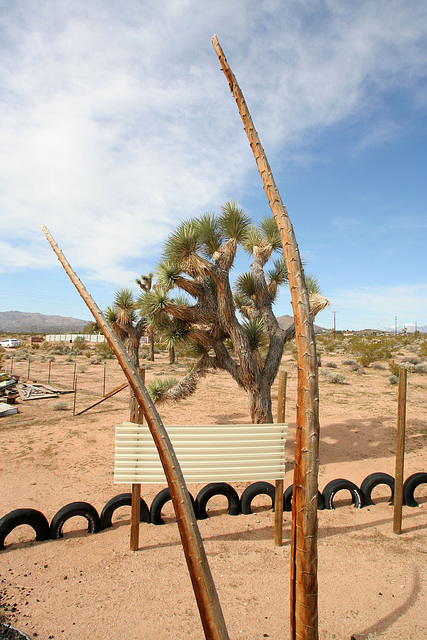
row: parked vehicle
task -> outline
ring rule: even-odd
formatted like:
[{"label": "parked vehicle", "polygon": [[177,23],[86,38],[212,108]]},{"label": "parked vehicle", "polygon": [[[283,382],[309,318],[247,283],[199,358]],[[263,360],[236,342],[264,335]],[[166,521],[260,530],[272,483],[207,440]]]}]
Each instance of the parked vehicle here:
[{"label": "parked vehicle", "polygon": [[18,339],[14,338],[8,338],[1,341],[0,346],[6,348],[16,348],[20,346],[20,342]]}]

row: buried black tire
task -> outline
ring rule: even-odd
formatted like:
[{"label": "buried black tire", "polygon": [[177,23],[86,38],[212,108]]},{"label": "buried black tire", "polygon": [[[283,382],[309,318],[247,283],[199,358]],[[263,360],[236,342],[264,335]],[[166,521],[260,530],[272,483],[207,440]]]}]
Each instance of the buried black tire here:
[{"label": "buried black tire", "polygon": [[403,496],[404,504],[411,507],[416,507],[420,504],[415,500],[414,496],[414,492],[417,487],[421,484],[427,483],[427,472],[418,472],[408,477],[403,486]]},{"label": "buried black tire", "polygon": [[363,508],[363,496],[361,490],[355,484],[348,480],[344,479],[335,479],[328,483],[323,490],[323,495],[326,509],[334,509],[333,501],[337,492],[343,490],[347,490],[350,492],[355,508]]},{"label": "buried black tire", "polygon": [[0,640],[30,640],[29,636],[20,630],[13,626],[8,623],[0,622]]},{"label": "buried black tire", "polygon": [[195,513],[197,519],[204,519],[208,518],[206,507],[208,502],[213,496],[220,495],[225,496],[228,500],[228,515],[240,515],[240,499],[235,489],[227,483],[223,482],[213,482],[201,489],[196,498],[195,503]]},{"label": "buried black tire", "polygon": [[32,527],[36,534],[36,541],[43,541],[49,539],[49,523],[43,513],[34,509],[28,508],[24,508],[11,511],[0,519],[0,549],[4,549],[4,541],[7,536],[12,530],[21,525],[28,525]]},{"label": "buried black tire", "polygon": [[243,491],[240,502],[241,502],[241,513],[246,515],[252,513],[251,505],[254,498],[259,495],[266,495],[270,497],[272,502],[271,506],[274,510],[275,492],[275,487],[271,483],[264,481],[259,481],[250,485]]},{"label": "buried black tire", "polygon": [[71,518],[77,516],[82,516],[88,521],[88,533],[97,533],[100,529],[100,520],[98,512],[91,504],[84,502],[74,502],[65,506],[58,511],[53,518],[50,525],[50,539],[58,539],[63,537],[62,529],[65,522]]},{"label": "buried black tire", "polygon": [[[293,485],[291,485],[285,490],[284,494],[283,505],[283,510],[287,512],[291,512],[292,510]],[[318,490],[318,495],[317,510],[325,510],[325,502],[323,494]]]},{"label": "buried black tire", "polygon": [[[157,525],[161,525],[166,524],[161,516],[162,509],[167,502],[171,500],[171,497],[169,488],[165,488],[160,492],[156,495],[152,502],[150,509],[150,519],[151,523]],[[190,499],[194,510],[195,510],[195,502],[193,496],[189,492]]]},{"label": "buried black tire", "polygon": [[[102,511],[100,517],[100,530],[103,530],[112,526],[112,517],[115,510],[123,506],[132,506],[132,493],[123,493],[114,497],[107,502]],[[140,497],[140,522],[150,523],[150,514],[148,506],[144,500]]]},{"label": "buried black tire", "polygon": [[379,485],[386,485],[390,488],[391,492],[391,496],[388,504],[394,504],[394,493],[395,481],[393,477],[389,474],[381,472],[377,472],[371,474],[364,479],[360,487],[363,497],[363,505],[373,505],[375,504],[372,498],[372,492],[375,487]]}]

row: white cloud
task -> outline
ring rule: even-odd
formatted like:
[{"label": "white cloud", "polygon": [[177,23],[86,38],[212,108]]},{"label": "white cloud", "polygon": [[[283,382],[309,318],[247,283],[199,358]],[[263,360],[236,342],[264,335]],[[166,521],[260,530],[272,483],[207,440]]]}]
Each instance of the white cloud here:
[{"label": "white cloud", "polygon": [[[74,266],[94,278],[120,284],[132,277],[131,262],[140,257],[154,259],[161,241],[179,219],[214,209],[225,200],[252,187],[245,182],[254,165],[234,104],[209,39],[216,32],[243,89],[266,148],[275,158],[324,128],[377,105],[383,92],[402,85],[416,92],[418,78],[425,75],[426,51],[422,49],[424,5],[414,5],[409,13],[405,1],[348,3],[324,2],[320,11],[316,2],[256,3],[220,1],[115,2],[90,0],[86,2],[31,2],[2,13],[3,42],[1,74],[0,229],[3,239],[0,255],[0,270],[34,267],[51,263],[39,227],[46,223]],[[388,114],[370,136],[366,133],[359,147],[396,135],[396,125]]]}]

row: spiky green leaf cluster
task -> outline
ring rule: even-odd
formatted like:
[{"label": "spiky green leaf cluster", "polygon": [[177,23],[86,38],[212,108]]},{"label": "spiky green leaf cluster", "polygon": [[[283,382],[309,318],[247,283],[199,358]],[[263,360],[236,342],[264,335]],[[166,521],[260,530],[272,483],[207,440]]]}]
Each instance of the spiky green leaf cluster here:
[{"label": "spiky green leaf cluster", "polygon": [[188,341],[190,328],[188,324],[182,320],[176,319],[169,319],[162,328],[162,341],[164,345],[168,348],[174,347],[178,345],[178,344],[182,344]]},{"label": "spiky green leaf cluster", "polygon": [[188,220],[181,223],[174,232],[170,234],[165,244],[163,255],[165,259],[176,265],[186,265],[195,253],[196,254],[200,249],[202,245],[196,220]]},{"label": "spiky green leaf cluster", "polygon": [[264,323],[261,318],[251,318],[242,322],[242,326],[245,333],[248,339],[249,345],[252,351],[258,350],[265,345],[268,340],[268,338],[265,332]]},{"label": "spiky green leaf cluster", "polygon": [[219,227],[225,239],[233,239],[240,243],[245,236],[248,227],[251,223],[250,218],[244,213],[243,209],[239,208],[234,200],[221,206],[221,214],[219,218]]},{"label": "spiky green leaf cluster", "polygon": [[214,214],[205,214],[205,215],[197,219],[196,223],[201,243],[201,250],[203,255],[208,258],[211,259],[214,253],[218,251],[224,241],[224,237],[218,220]]},{"label": "spiky green leaf cluster", "polygon": [[159,404],[164,400],[164,396],[166,392],[177,384],[177,379],[171,376],[169,377],[160,379],[160,378],[155,379],[147,384],[147,389],[151,397],[155,403]]}]

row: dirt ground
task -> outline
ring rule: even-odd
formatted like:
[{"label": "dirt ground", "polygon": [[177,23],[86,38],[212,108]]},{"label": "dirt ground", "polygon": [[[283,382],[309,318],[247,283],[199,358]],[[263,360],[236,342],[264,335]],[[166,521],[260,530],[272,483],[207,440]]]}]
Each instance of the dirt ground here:
[{"label": "dirt ground", "polygon": [[[178,639],[204,637],[173,513],[169,506],[164,510],[165,526],[140,523],[140,550],[129,551],[129,506],[115,512],[113,527],[96,534],[88,534],[84,518],[74,518],[65,523],[63,539],[35,543],[33,530],[24,524],[10,533],[0,554],[0,612],[31,638],[71,640],[89,638],[93,640]],[[427,636],[427,488],[423,484],[415,494],[421,506],[403,508],[403,534],[393,535],[393,507],[388,504],[390,495],[384,486],[374,490],[375,505],[355,510],[345,491],[337,495],[334,510],[319,511],[319,636],[321,640],[345,639],[424,640]],[[73,417],[73,394],[60,397],[66,409],[57,410],[58,398],[18,402],[19,414],[0,418],[0,517],[17,508],[28,507],[42,511],[49,521],[62,506],[75,501],[90,502],[100,513],[107,500],[131,487],[113,484],[114,426],[129,418],[127,389],[86,412]],[[255,498],[252,515],[228,516],[224,497],[209,501],[209,518],[198,523],[231,638],[287,640],[289,636],[290,513],[284,515],[284,546],[277,549],[273,543],[273,514],[266,498]],[[390,386],[388,369],[366,368],[363,376],[342,363],[343,353],[323,356],[322,365],[336,363],[334,371],[345,375],[344,384],[332,384],[320,375],[320,491],[333,478],[347,478],[359,486],[366,476],[379,470],[394,475],[397,410],[397,386]],[[246,395],[225,373],[215,372],[202,381],[197,394],[182,403],[159,407],[164,424],[250,422]],[[427,469],[427,375],[408,373],[408,392],[405,477]],[[91,365],[83,354],[68,362],[60,355],[51,366],[51,384],[71,389],[76,368],[77,380],[76,413],[101,399],[104,391],[104,365]],[[291,485],[294,448],[296,387],[296,364],[289,353],[283,357],[282,368],[288,372],[286,419],[289,425],[285,487]],[[186,364],[169,365],[165,356],[156,356],[156,362],[147,364],[146,381],[161,375],[184,376]],[[105,392],[118,387],[125,379],[117,363],[108,359],[105,371]],[[29,378],[47,383],[48,365],[34,360]],[[142,496],[148,504],[164,486],[142,486]],[[28,362],[14,362],[13,372],[26,380]],[[195,497],[202,485],[188,485]],[[245,485],[234,485],[240,495]],[[277,403],[277,382],[272,397]]]}]

